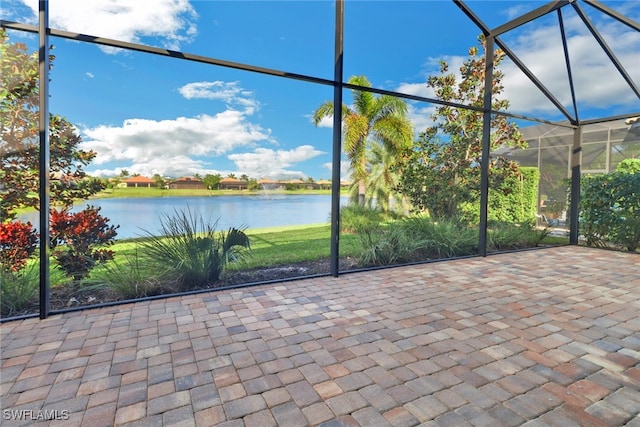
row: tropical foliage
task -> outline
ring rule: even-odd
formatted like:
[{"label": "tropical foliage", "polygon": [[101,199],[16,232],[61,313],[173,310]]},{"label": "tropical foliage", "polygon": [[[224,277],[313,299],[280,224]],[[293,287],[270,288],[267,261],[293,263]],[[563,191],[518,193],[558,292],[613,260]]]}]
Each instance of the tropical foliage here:
[{"label": "tropical foliage", "polygon": [[588,246],[608,247],[612,245],[619,245],[632,252],[640,247],[640,173],[613,172],[615,173],[582,177],[581,183],[580,218],[580,230]]},{"label": "tropical foliage", "polygon": [[145,230],[147,238],[141,242],[140,249],[142,254],[148,258],[165,277],[176,282],[178,289],[183,290],[208,287],[218,281],[227,264],[241,259],[250,247],[249,239],[242,229],[232,228],[225,232],[216,230],[217,222],[212,223],[187,209],[180,211],[174,211],[173,215],[164,214],[161,219],[161,231],[158,236]]},{"label": "tropical foliage", "polygon": [[133,253],[122,256],[118,255],[110,262],[104,264],[103,268],[91,275],[90,286],[96,289],[107,289],[114,293],[117,298],[129,299],[146,297],[159,294],[176,292],[178,289],[172,289],[170,285],[162,282],[161,278],[158,273],[156,267],[140,254],[137,248]]},{"label": "tropical foliage", "polygon": [[[385,159],[390,162],[386,167],[390,168],[401,154],[412,146],[413,128],[411,121],[406,117],[407,111],[407,103],[402,99],[386,95],[377,96],[367,90],[351,90],[353,98],[353,106],[342,105],[343,147],[350,163],[351,175],[355,193],[353,199],[361,205],[365,204],[366,200],[379,192],[377,190],[367,191],[367,186],[374,186],[378,183],[384,185],[389,184],[382,181],[367,181],[372,168],[377,166],[376,162],[384,159],[369,156],[369,151],[374,141],[390,154]],[[319,126],[322,119],[333,116],[335,108],[332,101],[327,101],[318,107],[313,115],[314,123]],[[366,88],[372,87],[370,81],[364,76],[354,76],[347,81],[350,84]],[[389,189],[383,191],[382,197],[388,198]],[[389,203],[383,202],[384,207]]]},{"label": "tropical foliage", "polygon": [[[380,266],[473,255],[478,253],[478,229],[467,224],[456,221],[444,220],[436,222],[424,215],[417,215],[388,223],[364,228],[359,232],[362,248],[359,259],[360,266]],[[501,223],[495,223],[488,229],[488,251],[511,250],[538,246],[549,234],[549,230],[539,230],[529,224],[518,225]]]},{"label": "tropical foliage", "polygon": [[6,223],[0,223],[0,270],[16,272],[24,267],[29,257],[34,253],[37,248],[38,242],[38,234],[29,222],[14,221]]},{"label": "tropical foliage", "polygon": [[629,174],[640,173],[640,158],[630,158],[622,160],[616,167],[616,172],[628,173]]},{"label": "tropical foliage", "polygon": [[[440,61],[440,75],[429,77],[427,85],[434,90],[437,98],[444,101],[467,105],[478,110],[463,109],[445,105],[437,106],[432,118],[435,124],[420,135],[412,150],[408,152],[401,165],[399,191],[408,197],[415,211],[428,211],[432,218],[450,220],[459,216],[461,205],[477,205],[480,194],[483,118],[482,110],[484,93],[485,59],[477,47],[469,49],[470,58],[465,61],[461,68],[461,81],[457,80],[456,75],[449,72],[448,62]],[[501,115],[492,115],[490,148],[493,153],[488,161],[493,188],[499,188],[501,182],[510,177],[519,177],[518,164],[495,153],[500,147],[524,147],[525,143],[516,125]],[[505,55],[499,49],[495,54],[492,93],[492,110],[500,111],[508,108],[510,101],[498,98],[503,89],[502,81],[503,75],[497,68]]]},{"label": "tropical foliage", "polygon": [[15,271],[0,269],[0,313],[4,316],[11,316],[17,314],[22,310],[32,304],[38,295],[39,283],[39,269],[37,263],[32,263],[19,270]]},{"label": "tropical foliage", "polygon": [[103,263],[113,258],[113,252],[105,247],[112,245],[118,226],[108,225],[109,220],[98,213],[101,209],[89,206],[81,212],[70,212],[68,208],[51,211],[50,220],[50,242],[52,254],[58,265],[67,275],[78,281],[87,276],[97,263]]},{"label": "tropical foliage", "polygon": [[343,233],[362,233],[372,229],[376,229],[385,221],[386,217],[384,213],[377,207],[363,206],[356,204],[351,204],[340,208],[340,228]]},{"label": "tropical foliage", "polygon": [[[496,184],[490,183],[488,206],[488,220],[494,222],[524,224],[536,222],[537,213],[539,178],[539,169],[534,167],[518,167],[518,173],[506,177]],[[479,223],[480,206],[479,199],[472,203],[461,203],[459,215],[466,222]]]}]

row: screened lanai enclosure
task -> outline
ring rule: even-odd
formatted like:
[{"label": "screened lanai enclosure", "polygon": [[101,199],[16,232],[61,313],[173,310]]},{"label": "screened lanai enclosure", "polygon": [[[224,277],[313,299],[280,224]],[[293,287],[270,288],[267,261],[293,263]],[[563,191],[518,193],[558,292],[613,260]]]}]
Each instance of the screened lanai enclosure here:
[{"label": "screened lanai enclosure", "polygon": [[[571,159],[573,150],[574,130],[563,126],[542,124],[521,128],[526,143],[526,149],[509,150],[503,154],[523,166],[536,167],[540,172],[537,203],[539,220],[561,227],[568,227],[567,218],[568,206],[566,196],[567,185],[566,180],[572,176]],[[626,159],[636,159],[640,154],[640,127],[636,123],[637,118],[629,118],[587,125],[582,128],[581,141],[581,175],[602,174],[609,174],[615,171],[620,163]]]},{"label": "screened lanai enclosure", "polygon": [[[336,276],[367,269],[433,261],[585,242],[581,183],[588,176],[616,176],[622,163],[627,174],[618,180],[633,189],[635,160],[640,153],[640,5],[636,2],[577,0],[543,2],[483,1],[417,2],[413,1],[219,2],[159,1],[151,9],[144,2],[98,7],[88,2],[10,0],[2,5],[1,173],[0,192],[2,319],[37,316],[94,306],[324,275]],[[623,216],[631,222],[639,210],[632,203]]]}]

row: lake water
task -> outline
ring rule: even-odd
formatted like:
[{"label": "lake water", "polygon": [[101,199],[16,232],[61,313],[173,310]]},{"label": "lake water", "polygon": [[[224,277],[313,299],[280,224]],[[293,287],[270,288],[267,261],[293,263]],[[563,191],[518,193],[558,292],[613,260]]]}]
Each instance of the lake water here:
[{"label": "lake water", "polygon": [[[145,236],[143,229],[155,234],[159,234],[162,214],[171,215],[177,210],[189,209],[193,213],[213,222],[218,220],[217,230],[226,230],[231,227],[261,228],[279,226],[326,223],[330,222],[331,200],[330,195],[274,195],[263,194],[248,196],[236,195],[230,196],[141,198],[111,199],[96,199],[74,206],[73,211],[82,210],[88,204],[101,208],[100,214],[107,217],[112,225],[121,225],[117,230],[119,239]],[[19,216],[22,221],[30,221],[36,228],[39,220],[37,211]],[[341,197],[341,204],[346,203],[346,197]]]}]

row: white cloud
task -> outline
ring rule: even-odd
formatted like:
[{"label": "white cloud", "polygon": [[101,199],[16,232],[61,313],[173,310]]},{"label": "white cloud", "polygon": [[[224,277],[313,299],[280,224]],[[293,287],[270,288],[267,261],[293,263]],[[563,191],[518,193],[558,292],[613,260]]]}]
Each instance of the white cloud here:
[{"label": "white cloud", "polygon": [[167,177],[171,177],[192,176],[197,173],[202,174],[205,167],[204,162],[187,157],[189,156],[179,155],[171,158],[170,163],[165,159],[151,159],[147,161],[133,163],[125,167],[120,166],[113,169],[107,169],[105,168],[92,170],[91,174],[97,176],[110,177],[119,175],[121,171],[126,169],[130,175],[135,174],[139,174],[145,176],[150,177],[156,174]]},{"label": "white cloud", "polygon": [[93,79],[95,77],[93,73],[89,72],[87,72],[84,74],[88,77]]},{"label": "white cloud", "polygon": [[[637,98],[580,19],[566,14],[565,23],[573,76],[579,107],[584,118],[584,109],[593,107],[604,108],[625,105],[637,105]],[[570,112],[572,103],[560,33],[557,25],[543,25],[531,23],[503,35],[501,39]],[[507,57],[499,67],[504,74],[504,90],[499,98],[510,100],[510,111],[532,116],[542,113],[557,112],[556,108],[530,80]],[[640,85],[640,34],[626,26],[612,20],[600,21],[597,13],[590,17],[635,83]],[[424,80],[420,82],[404,82],[394,90],[403,93],[430,98],[436,97],[433,90],[426,85],[429,75],[440,75],[439,59],[443,59],[449,64],[448,73],[456,74],[456,80],[460,81],[460,68],[467,56],[444,55],[440,58],[428,57],[424,66]],[[409,113],[418,129],[427,122],[423,115],[410,109]],[[628,2],[626,12],[630,16],[638,11],[637,3]],[[504,13],[511,18],[524,11],[518,8],[511,8]]]},{"label": "white cloud", "polygon": [[423,104],[409,103],[407,115],[413,124],[414,128],[414,133],[418,135],[426,130],[427,127],[433,126],[434,123],[431,117],[435,111],[436,107],[435,104]]},{"label": "white cloud", "polygon": [[501,13],[501,15],[506,16],[508,20],[511,20],[521,16],[530,11],[537,5],[532,2],[529,3],[521,4],[506,8]]},{"label": "white cloud", "polygon": [[[627,104],[638,100],[598,44],[579,19],[566,19],[567,40],[576,95],[580,107],[607,107]],[[565,61],[559,31],[551,27],[535,27],[519,33],[517,38],[508,40],[507,44],[539,79],[566,108],[572,105]],[[527,114],[556,110],[553,105],[511,61],[506,61],[501,68],[505,75],[504,81],[505,89],[504,96],[511,101],[511,110]],[[640,82],[640,61],[640,34],[620,24],[613,25],[600,22],[598,28],[635,82]]]},{"label": "white cloud", "polygon": [[[321,119],[317,126],[317,127],[326,128],[332,128],[333,126],[333,115],[331,116],[326,116]],[[313,118],[314,117],[310,116],[311,117],[310,119],[313,124]]]},{"label": "white cloud", "polygon": [[114,161],[131,164],[130,172],[143,173],[136,168],[144,168],[145,174],[152,168],[158,169],[155,173],[168,174],[172,168],[184,171],[201,170],[202,164],[198,157],[220,156],[239,147],[250,146],[261,141],[273,142],[269,130],[247,121],[242,112],[228,110],[213,116],[203,115],[195,117],[181,117],[171,120],[128,119],[120,126],[101,125],[94,128],[84,129],[82,148],[96,151],[97,155],[93,162],[95,166]]},{"label": "white cloud", "polygon": [[251,91],[246,90],[239,86],[239,82],[207,81],[200,81],[186,84],[178,89],[179,93],[186,99],[204,99],[219,100],[224,102],[230,106],[237,105],[243,107],[246,114],[252,114],[260,106],[259,102],[254,99]]},{"label": "white cloud", "polygon": [[[51,26],[58,29],[130,42],[139,43],[143,37],[158,37],[162,40],[161,45],[169,49],[179,49],[181,44],[190,42],[197,33],[197,28],[195,22],[197,15],[194,9],[188,0],[66,0],[54,0],[50,2],[49,13]],[[38,10],[38,0],[22,0],[24,4],[28,6],[36,17]],[[105,52],[114,53],[114,49],[102,48]]]},{"label": "white cloud", "polygon": [[305,176],[302,172],[286,170],[288,168],[297,163],[303,162],[326,153],[315,149],[312,145],[303,145],[290,150],[276,150],[265,148],[257,148],[254,152],[246,153],[232,154],[228,156],[236,165],[238,170],[250,176],[257,177],[269,177],[274,178],[286,176]]},{"label": "white cloud", "polygon": [[435,94],[432,88],[427,86],[426,82],[419,83],[401,83],[395,90],[398,92],[410,95],[418,96],[428,98],[435,98]]},{"label": "white cloud", "polygon": [[[350,179],[351,173],[350,162],[347,160],[341,160],[340,165],[340,171],[341,181],[346,181]],[[329,163],[324,163],[322,166],[329,171],[330,176],[332,176],[331,173],[332,175],[333,166],[331,162],[327,162]]]}]

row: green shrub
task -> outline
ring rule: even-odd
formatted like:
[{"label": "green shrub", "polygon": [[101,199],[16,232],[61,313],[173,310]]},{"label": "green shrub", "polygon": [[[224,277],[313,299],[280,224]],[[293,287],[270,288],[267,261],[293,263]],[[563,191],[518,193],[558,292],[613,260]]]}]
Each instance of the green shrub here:
[{"label": "green shrub", "polygon": [[[518,167],[519,175],[515,176],[510,176],[498,183],[493,183],[489,190],[488,209],[488,221],[522,224],[536,220],[538,197],[538,189],[540,173],[537,167]],[[472,203],[464,203],[459,206],[461,218],[470,223],[478,224],[480,215],[479,201]]]},{"label": "green shrub", "polygon": [[501,251],[528,248],[537,246],[549,235],[551,230],[547,228],[541,230],[536,228],[533,223],[516,224],[508,223],[493,223],[488,227],[487,238],[487,249],[490,251]]},{"label": "green shrub", "polygon": [[617,165],[616,172],[629,173],[629,174],[640,173],[640,159],[636,158],[631,158],[629,159],[624,159]]},{"label": "green shrub", "polygon": [[225,232],[216,230],[217,222],[211,223],[196,215],[188,209],[184,211],[175,210],[173,216],[164,214],[161,218],[161,236],[156,236],[145,230],[148,238],[142,241],[140,247],[143,256],[147,257],[154,263],[158,271],[163,271],[164,277],[175,281],[181,291],[203,287],[207,287],[218,281],[227,264],[241,259],[250,247],[249,239],[242,229],[231,228]]},{"label": "green shrub", "polygon": [[161,281],[154,265],[144,258],[139,256],[138,252],[136,249],[133,254],[121,257],[118,255],[112,261],[105,264],[100,270],[95,270],[90,280],[85,281],[95,288],[107,288],[123,299],[141,298],[164,293],[169,293],[176,290],[171,288],[170,284]]},{"label": "green shrub", "polygon": [[103,263],[113,258],[113,252],[105,248],[112,245],[117,234],[116,230],[119,226],[108,225],[109,219],[100,215],[100,207],[87,206],[84,210],[77,212],[70,212],[68,207],[61,210],[52,210],[50,217],[50,235],[51,253],[57,264],[66,274],[77,282],[88,276],[89,272],[99,263]]},{"label": "green shrub", "polygon": [[[362,266],[379,266],[423,261],[433,259],[451,258],[470,255],[477,253],[479,234],[478,229],[460,221],[433,221],[427,216],[414,216],[390,223],[385,226],[379,226],[359,233],[362,249],[359,260]],[[511,250],[537,246],[549,235],[550,229],[539,230],[531,223],[518,224],[506,223],[492,223],[488,230],[487,241],[488,249],[492,251]]]},{"label": "green shrub", "polygon": [[356,204],[350,204],[340,208],[340,228],[343,233],[360,233],[376,229],[385,222],[385,216],[381,210],[377,208],[373,208]]},{"label": "green shrub", "polygon": [[9,222],[0,223],[0,270],[17,272],[24,268],[30,256],[34,253],[38,246],[39,235],[33,228],[30,222],[24,223],[18,220]]},{"label": "green shrub", "polygon": [[427,216],[416,216],[393,222],[385,227],[373,228],[360,233],[362,250],[360,257],[360,263],[364,266],[375,266],[388,265],[468,255],[477,252],[478,234],[477,230],[459,222],[453,221],[444,221],[434,222]]},{"label": "green shrub", "polygon": [[640,173],[633,173],[615,172],[610,174],[583,177],[581,183],[580,216],[580,231],[589,246],[605,247],[611,245],[620,245],[633,253],[640,245]]},{"label": "green shrub", "polygon": [[3,317],[15,316],[35,302],[39,291],[39,264],[35,262],[27,264],[22,270],[14,271],[0,269],[0,299],[1,313]]},{"label": "green shrub", "polygon": [[448,258],[468,255],[477,252],[478,238],[478,230],[458,221],[446,220],[435,222],[429,218],[424,216],[417,216],[408,218],[400,222],[405,234],[413,241],[414,250],[417,254],[419,259],[431,259]]},{"label": "green shrub", "polygon": [[360,230],[358,234],[361,240],[362,251],[359,256],[359,263],[363,266],[378,266],[398,264],[404,262],[408,262],[407,257],[412,253],[412,247],[411,243],[407,238],[402,229],[395,224],[391,224],[385,227],[381,225]]}]

